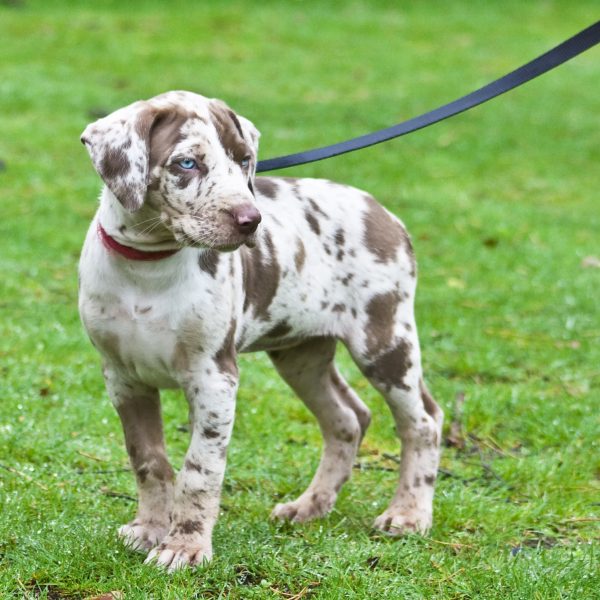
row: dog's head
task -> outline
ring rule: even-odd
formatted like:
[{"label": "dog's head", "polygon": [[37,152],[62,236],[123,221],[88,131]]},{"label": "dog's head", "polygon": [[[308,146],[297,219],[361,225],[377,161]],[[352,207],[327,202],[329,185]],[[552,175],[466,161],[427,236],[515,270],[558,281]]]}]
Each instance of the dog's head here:
[{"label": "dog's head", "polygon": [[87,126],[81,137],[96,169],[108,188],[126,210],[132,213],[144,206],[159,213],[162,222],[180,244],[228,250],[245,243],[252,244],[252,238],[261,218],[254,201],[253,182],[256,166],[259,133],[251,122],[233,112],[225,103],[189,92],[169,92],[146,101],[135,102]]}]

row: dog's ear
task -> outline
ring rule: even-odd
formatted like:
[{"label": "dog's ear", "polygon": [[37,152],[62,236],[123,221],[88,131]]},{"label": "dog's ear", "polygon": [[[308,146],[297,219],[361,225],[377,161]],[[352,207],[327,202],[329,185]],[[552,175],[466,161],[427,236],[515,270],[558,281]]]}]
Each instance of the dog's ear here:
[{"label": "dog's ear", "polygon": [[148,185],[149,174],[150,133],[159,111],[146,102],[140,101],[119,110],[87,126],[81,137],[82,143],[86,146],[96,170],[110,190],[129,212],[137,211],[143,204]]},{"label": "dog's ear", "polygon": [[249,172],[250,182],[254,177],[256,166],[260,133],[251,121],[237,114],[226,104],[222,100],[212,99],[209,105],[209,113],[222,145],[227,153],[236,160],[241,160],[247,154],[251,154],[251,162]]},{"label": "dog's ear", "polygon": [[244,134],[244,138],[248,141],[253,153],[253,158],[251,166],[251,178],[254,179],[256,169],[259,144],[260,133],[259,131],[252,122],[244,117],[238,115],[238,119],[242,127]]}]

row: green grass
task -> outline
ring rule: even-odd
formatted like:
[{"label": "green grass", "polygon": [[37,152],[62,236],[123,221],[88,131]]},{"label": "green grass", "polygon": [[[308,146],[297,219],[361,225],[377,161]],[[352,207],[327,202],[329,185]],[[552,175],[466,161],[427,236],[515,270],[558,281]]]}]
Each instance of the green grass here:
[{"label": "green grass", "polygon": [[[114,531],[133,514],[135,489],[116,416],[104,392],[98,357],[82,332],[76,309],[78,252],[94,208],[100,184],[77,137],[94,115],[170,89],[188,89],[223,98],[262,129],[262,158],[336,141],[392,124],[450,100],[514,68],[591,23],[598,15],[595,1],[419,2],[56,2],[0,2],[0,260],[0,597],[83,598],[118,590],[127,598],[600,598],[599,555],[600,269],[581,265],[586,256],[600,256],[598,48],[493,103],[411,136],[348,156],[287,171],[287,175],[327,176],[369,190],[404,220],[412,233],[421,269],[417,306],[426,372],[433,393],[447,412],[446,435],[454,418],[465,448],[445,448],[435,502],[435,525],[429,536],[393,540],[374,533],[369,525],[393,493],[398,448],[385,405],[341,353],[341,367],[376,415],[358,458],[359,465],[330,517],[304,526],[275,525],[266,519],[274,502],[297,495],[309,481],[318,461],[320,442],[316,423],[276,376],[263,355],[243,356],[238,412],[214,543],[216,558],[209,567],[169,577],[142,565],[142,556],[123,549]],[[179,466],[187,445],[185,402],[179,394],[164,394],[165,427],[173,463]]]}]

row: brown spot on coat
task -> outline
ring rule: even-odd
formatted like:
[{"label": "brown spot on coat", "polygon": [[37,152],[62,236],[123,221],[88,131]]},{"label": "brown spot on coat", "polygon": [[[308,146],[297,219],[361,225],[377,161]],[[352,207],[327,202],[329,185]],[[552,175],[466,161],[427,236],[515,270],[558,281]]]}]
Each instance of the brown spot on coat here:
[{"label": "brown spot on coat", "polygon": [[218,267],[219,260],[220,256],[219,252],[214,250],[205,250],[199,254],[199,260],[198,260],[200,269],[211,275],[214,279],[215,278]]},{"label": "brown spot on coat", "polygon": [[435,481],[435,476],[433,475],[425,475],[424,480],[427,485],[432,486],[434,485]]},{"label": "brown spot on coat", "polygon": [[199,521],[187,520],[175,525],[174,529],[180,533],[187,535],[195,533],[201,534],[204,529],[203,523]]},{"label": "brown spot on coat", "polygon": [[185,463],[185,467],[186,469],[191,471],[195,471],[199,473],[202,473],[202,466],[198,463],[195,462],[190,459],[186,459]]},{"label": "brown spot on coat", "polygon": [[306,198],[311,207],[314,212],[326,218],[328,218],[328,216],[314,200],[310,198]]},{"label": "brown spot on coat", "polygon": [[254,315],[258,318],[265,320],[269,317],[268,309],[277,292],[280,276],[280,269],[272,239],[268,231],[265,231],[259,243],[252,249],[242,248],[243,283],[245,294],[243,310],[247,311],[251,305],[254,309]]},{"label": "brown spot on coat", "polygon": [[228,156],[232,158],[235,162],[240,163],[244,157],[253,154],[250,147],[244,138],[241,126],[234,112],[224,102],[212,100],[209,105],[209,109],[211,120],[216,130],[221,144]]},{"label": "brown spot on coat", "polygon": [[299,274],[302,270],[305,262],[306,256],[305,248],[301,239],[297,238],[297,249],[294,258],[295,264]]},{"label": "brown spot on coat", "polygon": [[149,133],[144,134],[149,138],[149,174],[157,166],[164,166],[172,152],[175,146],[183,140],[183,136],[181,130],[184,124],[190,119],[199,117],[193,113],[185,110],[181,107],[174,107],[166,109],[147,111],[142,119],[152,119],[152,122],[146,122],[140,121],[138,127],[142,133],[147,129]]},{"label": "brown spot on coat", "polygon": [[278,188],[276,181],[271,178],[265,177],[257,177],[254,183],[255,187],[261,195],[265,196],[273,200],[276,197]]},{"label": "brown spot on coat", "polygon": [[424,382],[421,378],[419,382],[419,387],[422,401],[426,412],[436,420],[439,416],[441,410],[439,406],[435,401],[432,396]]},{"label": "brown spot on coat", "polygon": [[320,226],[318,220],[312,213],[307,210],[305,212],[305,217],[311,229],[316,235],[320,235],[321,229],[320,231]]},{"label": "brown spot on coat", "polygon": [[128,174],[131,168],[130,160],[122,148],[108,147],[99,165],[101,175],[103,179],[108,180],[116,179],[118,177],[122,177]]},{"label": "brown spot on coat", "polygon": [[244,137],[241,125],[237,116],[232,110],[227,110],[228,114],[230,118],[237,130],[239,134],[242,138]]},{"label": "brown spot on coat", "polygon": [[397,307],[401,299],[399,295],[396,291],[391,291],[374,295],[367,304],[366,310],[368,317],[368,322],[366,328],[366,345],[369,356],[374,356],[390,346],[393,340],[394,326],[394,319]]},{"label": "brown spot on coat", "polygon": [[233,319],[221,347],[215,355],[214,359],[221,373],[226,373],[237,377],[238,373],[236,358],[235,338],[236,320]]},{"label": "brown spot on coat", "polygon": [[266,335],[268,337],[280,337],[284,336],[292,331],[292,327],[285,321],[281,321],[275,325],[272,329],[270,329]]},{"label": "brown spot on coat", "polygon": [[410,357],[411,344],[404,339],[400,339],[397,345],[392,349],[380,355],[369,365],[364,370],[366,377],[384,385],[388,391],[394,386],[406,390],[411,388],[404,383],[404,378],[409,369],[413,366]]},{"label": "brown spot on coat", "polygon": [[369,251],[377,257],[378,262],[386,263],[395,259],[398,250],[403,244],[411,262],[411,275],[414,276],[416,268],[413,249],[408,234],[402,224],[395,219],[371,196],[365,194],[364,198],[367,208],[363,216],[364,232],[363,236],[365,244]]}]

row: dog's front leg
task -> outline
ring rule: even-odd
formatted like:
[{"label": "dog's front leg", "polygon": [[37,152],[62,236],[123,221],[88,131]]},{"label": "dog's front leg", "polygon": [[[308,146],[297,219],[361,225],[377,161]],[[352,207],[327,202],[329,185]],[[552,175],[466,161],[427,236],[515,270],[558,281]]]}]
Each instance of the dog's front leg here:
[{"label": "dog's front leg", "polygon": [[120,372],[105,362],[104,373],[107,390],[122,422],[126,446],[137,481],[138,499],[138,509],[135,519],[120,528],[119,533],[127,545],[135,549],[147,551],[161,541],[168,531],[172,501],[174,472],[169,463],[165,449],[158,389],[124,378]]},{"label": "dog's front leg", "polygon": [[215,359],[198,361],[194,366],[193,373],[184,384],[184,389],[190,408],[191,442],[176,483],[170,531],[160,544],[150,552],[145,562],[155,562],[171,571],[189,565],[198,565],[212,557],[212,530],[218,516],[221,488],[225,469],[227,448],[233,426],[237,385],[237,369],[234,361],[228,362],[229,368],[224,369],[222,361]]}]

